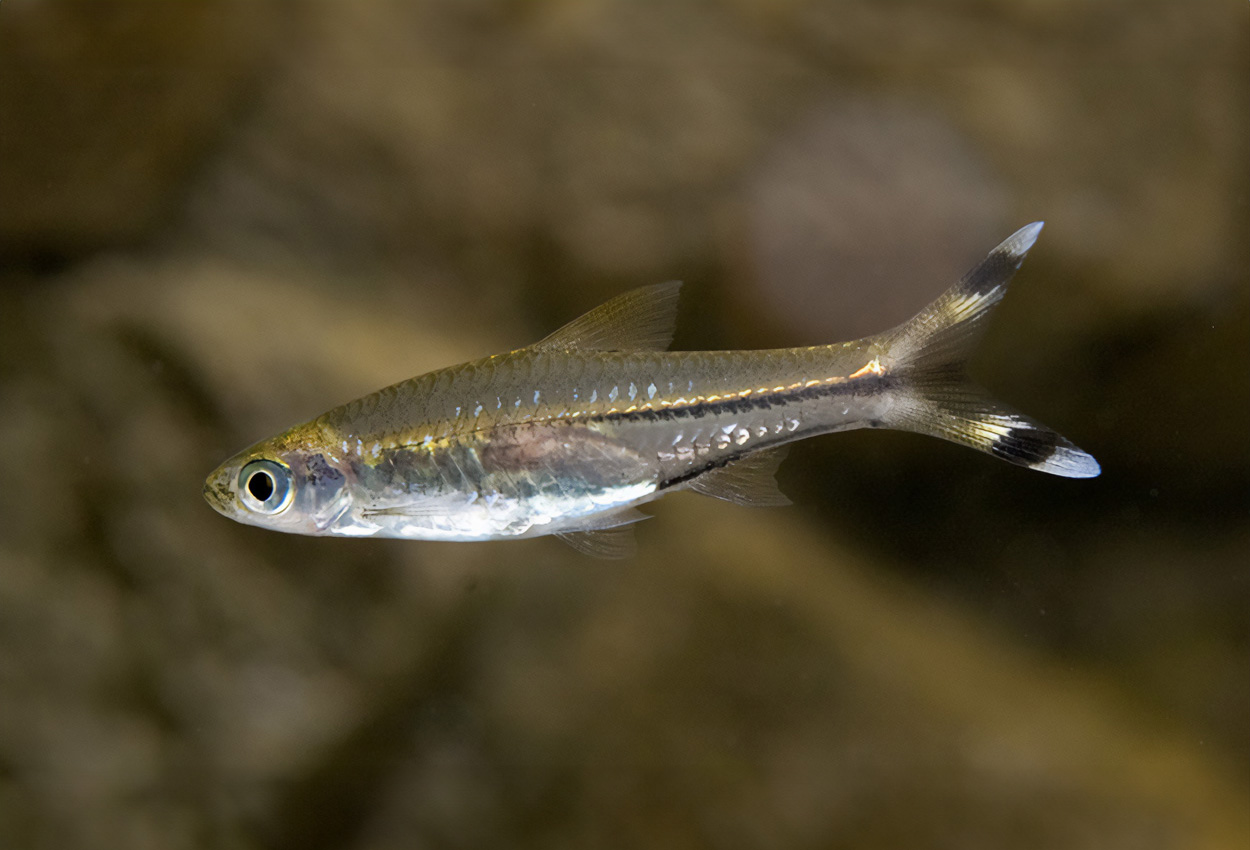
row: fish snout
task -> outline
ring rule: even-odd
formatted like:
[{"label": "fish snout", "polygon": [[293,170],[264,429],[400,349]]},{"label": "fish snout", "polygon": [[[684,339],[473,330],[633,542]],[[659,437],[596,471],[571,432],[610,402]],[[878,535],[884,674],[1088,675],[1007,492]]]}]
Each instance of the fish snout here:
[{"label": "fish snout", "polygon": [[233,514],[233,507],[236,500],[232,487],[233,477],[233,470],[226,466],[222,466],[213,471],[206,479],[203,489],[203,495],[206,501],[218,512],[229,517]]}]

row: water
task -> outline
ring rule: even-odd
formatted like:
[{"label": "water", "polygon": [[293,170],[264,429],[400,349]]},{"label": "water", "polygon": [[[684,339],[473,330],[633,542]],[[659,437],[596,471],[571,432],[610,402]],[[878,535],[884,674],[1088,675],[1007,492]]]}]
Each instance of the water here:
[{"label": "water", "polygon": [[[924,4],[402,4],[214,4],[155,15],[122,1],[81,10],[10,0],[0,10],[0,632],[0,847],[197,847],[1240,847],[1250,839],[1248,468],[1250,301],[1246,277],[1246,24],[1219,7],[1053,4],[939,10]],[[379,386],[449,363],[524,344],[625,288],[673,278],[687,281],[676,347],[749,347],[827,342],[901,322],[1017,226],[1041,217],[1048,222],[972,369],[998,395],[1055,426],[1103,462],[1103,477],[1082,483],[1038,475],[917,435],[859,432],[796,446],[781,476],[794,508],[750,510],[688,495],[665,500],[639,528],[639,557],[620,564],[591,561],[552,539],[475,545],[307,539],[236,526],[201,501],[202,476],[239,447]]]}]

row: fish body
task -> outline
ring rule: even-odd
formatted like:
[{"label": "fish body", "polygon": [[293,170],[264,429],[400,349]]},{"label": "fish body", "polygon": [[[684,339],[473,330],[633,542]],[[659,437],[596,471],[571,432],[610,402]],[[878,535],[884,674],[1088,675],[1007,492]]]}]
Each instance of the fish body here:
[{"label": "fish body", "polygon": [[215,510],[242,522],[294,533],[461,541],[521,538],[553,533],[589,554],[612,557],[629,553],[638,505],[683,488],[743,504],[786,504],[772,477],[788,443],[816,435],[866,427],[911,430],[955,440],[1017,464],[1068,477],[1092,477],[1100,472],[1095,460],[1053,431],[992,400],[964,376],[963,366],[984,317],[999,300],[1041,228],[1039,223],[1021,229],[910,322],[873,337],[833,345],[756,351],[669,352],[680,284],[669,282],[624,293],[532,346],[427,373],[368,395],[241,452],[209,475],[204,494]]}]

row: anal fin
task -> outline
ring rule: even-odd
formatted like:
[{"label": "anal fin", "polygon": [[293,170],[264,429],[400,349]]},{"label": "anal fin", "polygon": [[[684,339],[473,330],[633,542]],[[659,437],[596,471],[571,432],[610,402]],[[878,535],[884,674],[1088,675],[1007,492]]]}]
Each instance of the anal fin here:
[{"label": "anal fin", "polygon": [[789,446],[781,446],[747,455],[724,466],[713,469],[692,479],[687,486],[696,492],[740,505],[761,507],[790,505],[791,501],[780,491],[775,476],[788,451]]}]

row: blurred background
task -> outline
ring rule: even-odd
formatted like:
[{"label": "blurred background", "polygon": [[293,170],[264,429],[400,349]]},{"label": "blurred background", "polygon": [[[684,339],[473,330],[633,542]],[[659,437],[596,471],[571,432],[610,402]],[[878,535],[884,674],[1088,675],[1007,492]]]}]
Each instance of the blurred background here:
[{"label": "blurred background", "polygon": [[[823,848],[1244,848],[1250,844],[1250,134],[1250,18],[1245,4],[1164,0],[890,0],[459,0],[452,2],[289,0],[2,0],[0,29],[0,846],[15,848],[809,847]],[[882,330],[909,317],[1019,225],[1048,221],[973,365],[978,379],[1096,455],[1105,472],[1092,482],[1049,478],[919,435],[856,432],[797,445],[781,475],[795,507],[752,510],[683,494],[654,505],[631,562],[592,562],[554,540],[458,545],[288,537],[230,523],[201,501],[202,477],[236,449],[396,379],[530,342],[623,289],[674,278],[686,281],[676,348],[814,345]]]}]

